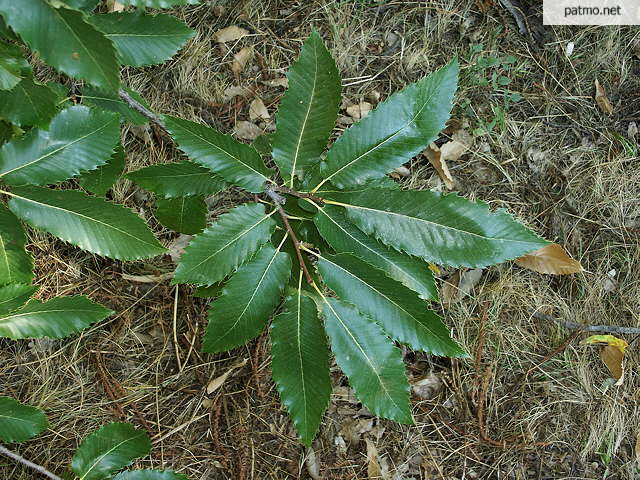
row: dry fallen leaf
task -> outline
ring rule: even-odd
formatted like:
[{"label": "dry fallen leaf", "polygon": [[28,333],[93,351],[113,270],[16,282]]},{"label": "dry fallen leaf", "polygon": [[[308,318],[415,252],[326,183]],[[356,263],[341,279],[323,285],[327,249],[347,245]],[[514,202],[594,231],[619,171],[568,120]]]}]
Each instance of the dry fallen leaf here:
[{"label": "dry fallen leaf", "polygon": [[355,120],[358,120],[364,117],[372,110],[373,106],[370,102],[361,102],[358,104],[351,105],[346,108],[347,114]]},{"label": "dry fallen leaf", "polygon": [[411,382],[412,392],[421,399],[433,399],[443,389],[444,385],[440,377],[431,371],[427,376]]},{"label": "dry fallen leaf", "polygon": [[251,89],[248,87],[236,86],[232,86],[225,89],[223,95],[223,99],[226,103],[231,100],[237,96],[241,96],[243,97],[247,96],[251,93]]},{"label": "dry fallen leaf", "polygon": [[581,264],[577,261],[571,258],[559,244],[550,244],[515,260],[515,263],[519,266],[539,273],[559,275],[577,273],[583,271]]},{"label": "dry fallen leaf", "polygon": [[378,460],[378,453],[377,449],[375,445],[371,440],[367,438],[366,440],[367,452],[367,473],[370,480],[382,478],[382,473],[379,461]]},{"label": "dry fallen leaf", "polygon": [[253,54],[253,47],[243,47],[239,52],[235,54],[231,67],[232,72],[237,76],[243,71],[248,61],[252,58]]},{"label": "dry fallen leaf", "polygon": [[445,160],[443,158],[441,150],[432,142],[423,152],[423,154],[429,161],[436,170],[438,174],[445,184],[446,188],[451,191],[454,187],[454,181],[451,175]]},{"label": "dry fallen leaf", "polygon": [[170,273],[166,273],[158,275],[136,275],[122,274],[122,278],[125,280],[130,281],[141,283],[157,283],[173,278],[173,272],[168,272]]},{"label": "dry fallen leaf", "polygon": [[316,457],[315,450],[311,446],[306,449],[306,456],[305,463],[310,477],[314,480],[322,480],[320,473],[320,467]]},{"label": "dry fallen leaf", "polygon": [[613,378],[617,380],[620,380],[623,374],[623,369],[622,365],[624,354],[617,348],[611,345],[607,345],[601,350],[600,355],[602,360],[609,370]]},{"label": "dry fallen leaf", "polygon": [[251,102],[249,109],[249,116],[251,120],[262,119],[269,119],[270,115],[265,105],[261,98],[257,97]]},{"label": "dry fallen leaf", "polygon": [[177,263],[183,254],[186,247],[189,243],[192,237],[191,235],[181,234],[177,238],[170,243],[168,247],[168,253],[173,263]]},{"label": "dry fallen leaf", "polygon": [[610,102],[608,98],[605,90],[599,82],[597,78],[595,81],[596,94],[595,92],[595,99],[597,104],[601,110],[603,112],[609,115],[613,114],[613,107]]},{"label": "dry fallen leaf", "polygon": [[604,345],[604,348],[601,350],[600,355],[602,360],[605,364],[613,377],[620,385],[623,374],[623,364],[624,354],[628,344],[625,340],[611,335],[592,335],[581,342],[582,344],[593,345]]},{"label": "dry fallen leaf", "polygon": [[125,7],[125,6],[116,0],[107,0],[106,7],[108,12],[120,12],[124,11]]},{"label": "dry fallen leaf", "polygon": [[466,145],[456,140],[452,140],[444,144],[440,147],[440,151],[442,159],[446,162],[451,161],[456,161],[469,149]]},{"label": "dry fallen leaf", "polygon": [[483,269],[473,269],[462,272],[457,271],[451,276],[443,286],[441,290],[441,299],[444,304],[450,304],[457,303],[470,294],[482,277]]},{"label": "dry fallen leaf", "polygon": [[211,394],[223,385],[231,373],[237,369],[242,367],[247,364],[248,359],[244,359],[240,361],[233,365],[223,374],[210,381],[206,389],[206,394]]},{"label": "dry fallen leaf", "polygon": [[255,140],[259,136],[263,134],[263,131],[256,125],[248,121],[238,121],[233,133],[237,137],[242,139],[251,140]]},{"label": "dry fallen leaf", "polygon": [[213,34],[214,41],[220,43],[231,42],[239,39],[249,34],[247,30],[242,28],[235,25],[233,25],[217,31]]}]

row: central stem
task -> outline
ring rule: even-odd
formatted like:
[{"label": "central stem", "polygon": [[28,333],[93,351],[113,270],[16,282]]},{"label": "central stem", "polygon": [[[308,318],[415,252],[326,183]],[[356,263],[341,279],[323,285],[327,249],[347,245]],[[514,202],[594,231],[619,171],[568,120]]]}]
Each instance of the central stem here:
[{"label": "central stem", "polygon": [[264,193],[273,201],[287,231],[291,238],[300,266],[309,285],[313,286],[315,283],[307,267],[301,252],[299,239],[290,225],[288,217],[282,206],[285,200],[282,196],[278,195],[272,188],[267,188]]}]

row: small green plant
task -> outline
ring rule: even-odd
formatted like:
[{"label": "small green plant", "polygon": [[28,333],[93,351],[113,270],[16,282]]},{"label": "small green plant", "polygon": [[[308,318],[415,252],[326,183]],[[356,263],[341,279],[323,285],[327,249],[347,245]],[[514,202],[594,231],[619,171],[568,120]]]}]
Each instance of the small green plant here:
[{"label": "small green plant", "polygon": [[[481,44],[473,44],[463,59],[472,66],[467,73],[469,83],[476,86],[489,88],[502,99],[500,104],[492,105],[493,118],[489,121],[478,119],[479,126],[473,129],[473,135],[479,136],[492,133],[495,128],[503,129],[507,113],[512,104],[522,100],[521,94],[508,89],[514,78],[518,73],[517,58],[512,55],[501,56],[489,55],[479,55],[485,47]],[[470,108],[470,99],[466,102],[460,106],[464,109]]]},{"label": "small green plant", "polygon": [[[141,66],[161,63],[172,57],[193,34],[192,30],[172,16],[160,14],[154,16],[143,12],[93,13],[100,0],[0,0],[0,192],[3,196],[0,206],[0,336],[15,339],[43,337],[62,338],[81,330],[113,313],[83,296],[61,297],[44,302],[29,299],[38,289],[33,284],[33,261],[25,249],[26,237],[21,221],[34,228],[43,230],[85,250],[114,259],[133,260],[155,256],[165,251],[139,216],[126,208],[103,199],[125,167],[125,155],[120,142],[120,125],[122,121],[138,124],[148,123],[146,118],[128,107],[123,98],[143,100],[120,82],[120,66]],[[30,51],[60,72],[83,82],[82,95],[71,99],[68,88],[57,82],[43,84],[35,80],[34,70],[28,60]],[[197,2],[190,0],[121,0],[122,4],[140,7],[167,7]],[[56,185],[74,178],[85,192],[61,187]],[[73,104],[78,97],[84,105]]]},{"label": "small green plant", "polygon": [[[191,161],[147,167],[127,176],[162,199],[198,198],[234,185],[262,197],[231,209],[193,238],[181,258],[173,279],[174,284],[192,283],[201,287],[197,294],[215,296],[209,307],[209,323],[201,346],[204,352],[222,352],[242,345],[258,335],[276,310],[271,327],[273,378],[304,444],[312,442],[331,394],[330,350],[360,399],[374,414],[404,423],[412,423],[408,382],[397,342],[419,351],[450,357],[466,357],[466,352],[451,338],[449,329],[427,303],[438,299],[436,285],[428,263],[477,268],[516,258],[549,244],[502,211],[492,212],[486,204],[428,191],[406,190],[385,175],[417,155],[433,141],[448,120],[457,83],[458,67],[456,60],[388,98],[366,117],[344,132],[325,154],[341,102],[341,80],[333,60],[317,33],[312,33],[288,74],[289,87],[280,104],[270,153],[277,170],[266,165],[257,150],[204,125],[166,115],[156,118]],[[197,209],[174,213],[199,226],[204,225],[204,213]]]},{"label": "small green plant", "polygon": [[[127,423],[111,423],[102,427],[85,438],[73,455],[70,471],[59,476],[27,460],[0,444],[0,453],[33,469],[42,475],[55,480],[69,479],[90,480],[112,479],[117,480],[187,480],[187,476],[166,470],[132,470],[122,471],[114,477],[117,472],[130,465],[136,459],[146,456],[151,450],[152,445],[147,433]],[[22,443],[48,429],[48,421],[44,412],[37,408],[23,404],[10,397],[0,395],[0,441],[10,443]]]}]

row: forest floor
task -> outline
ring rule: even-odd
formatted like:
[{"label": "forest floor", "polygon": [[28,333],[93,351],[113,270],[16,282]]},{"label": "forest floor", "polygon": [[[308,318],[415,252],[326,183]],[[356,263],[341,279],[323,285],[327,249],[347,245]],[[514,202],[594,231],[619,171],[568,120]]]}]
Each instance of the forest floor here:
[{"label": "forest floor", "polygon": [[[34,231],[28,248],[36,257],[41,298],[81,292],[117,311],[115,315],[76,338],[60,341],[0,342],[0,379],[14,397],[46,410],[52,428],[18,449],[23,455],[61,474],[81,438],[108,421],[129,421],[150,431],[155,449],[139,466],[174,469],[195,480],[316,478],[331,479],[631,479],[640,477],[640,393],[638,341],[630,336],[623,383],[615,386],[595,347],[579,344],[587,335],[533,315],[540,312],[561,321],[640,327],[640,175],[637,125],[640,121],[640,29],[610,27],[546,28],[543,40],[525,38],[499,1],[239,1],[180,8],[174,12],[199,32],[184,50],[167,65],[124,73],[126,82],[144,96],[155,110],[201,121],[246,139],[274,128],[274,113],[283,91],[282,79],[312,27],[322,33],[343,75],[344,102],[337,130],[347,128],[363,101],[372,105],[458,56],[462,71],[451,124],[468,132],[466,154],[448,163],[456,192],[509,210],[545,237],[562,245],[586,268],[584,273],[558,277],[540,275],[509,264],[468,273],[443,268],[439,276],[444,305],[436,306],[471,359],[453,361],[407,351],[405,358],[413,389],[414,426],[403,426],[371,417],[355,399],[343,376],[335,370],[333,399],[312,450],[306,451],[297,440],[270,376],[269,341],[265,334],[245,347],[220,355],[200,354],[200,337],[206,325],[206,299],[193,298],[186,286],[177,290],[166,281],[142,283],[125,275],[160,275],[176,268],[168,256],[137,263],[120,263],[93,256]],[[177,160],[179,153],[158,132],[128,129],[124,137],[129,169]],[[153,199],[121,179],[112,196],[147,217],[166,246],[175,241],[176,235],[161,229],[153,219]],[[406,165],[409,174],[398,179],[406,186],[447,190],[431,165],[422,155]],[[213,33],[232,24],[249,30],[250,35],[229,44],[216,43]],[[212,217],[230,208],[242,195],[234,191],[218,195],[210,203]],[[0,479],[35,479],[35,474],[0,459]],[[606,115],[594,100],[596,78],[606,90],[614,112]],[[249,106],[257,96],[265,103],[270,118],[250,121]],[[254,50],[241,72],[232,72],[234,58],[246,46]],[[207,395],[208,383],[232,370],[220,387]]]}]

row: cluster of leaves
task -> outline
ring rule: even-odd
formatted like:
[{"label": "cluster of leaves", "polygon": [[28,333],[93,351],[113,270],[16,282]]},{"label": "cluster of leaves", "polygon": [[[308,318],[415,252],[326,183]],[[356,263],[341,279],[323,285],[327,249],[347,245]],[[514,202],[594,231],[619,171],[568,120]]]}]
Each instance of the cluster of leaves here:
[{"label": "cluster of leaves", "polygon": [[[317,33],[312,33],[288,74],[289,87],[278,108],[276,131],[271,140],[271,156],[276,169],[267,166],[257,150],[207,126],[166,115],[160,121],[189,159],[173,164],[148,167],[127,176],[163,199],[198,204],[196,199],[232,185],[263,196],[261,200],[240,205],[227,212],[191,240],[179,262],[172,282],[199,285],[199,294],[216,297],[209,306],[209,323],[203,341],[204,352],[222,352],[241,345],[258,335],[285,297],[279,314],[274,317],[271,327],[273,377],[283,400],[304,443],[312,442],[331,394],[330,349],[360,400],[375,414],[404,423],[412,423],[408,384],[398,343],[439,356],[462,357],[466,355],[437,314],[426,304],[439,298],[429,263],[476,268],[514,259],[549,244],[502,211],[492,212],[486,204],[428,191],[405,190],[386,175],[425,149],[437,136],[448,120],[457,83],[458,65],[455,61],[395,94],[347,131],[325,152],[340,106],[341,79],[334,62]],[[205,222],[197,207],[188,212],[189,219],[199,230]]]},{"label": "cluster of leaves", "polygon": [[[133,425],[125,423],[111,423],[102,427],[85,438],[74,453],[71,464],[72,474],[62,476],[69,478],[78,478],[82,480],[101,480],[105,479],[122,480],[187,480],[187,476],[166,470],[129,470],[120,472],[114,477],[115,473],[130,465],[136,459],[146,456],[151,450],[151,442],[146,432],[136,429]],[[11,443],[22,443],[41,433],[48,428],[48,421],[44,412],[37,408],[23,404],[10,397],[0,396],[0,441]]]},{"label": "cluster of leaves", "polygon": [[[190,0],[122,0],[122,4],[143,8],[128,12],[93,13],[100,0],[0,0],[0,192],[9,200],[0,204],[0,336],[15,339],[41,337],[61,338],[81,330],[113,313],[83,296],[62,297],[43,302],[28,299],[38,290],[33,284],[33,261],[25,249],[26,238],[21,221],[90,252],[116,259],[131,260],[152,257],[165,251],[139,216],[129,209],[106,200],[105,196],[124,169],[125,156],[120,140],[120,124],[124,121],[143,125],[147,119],[128,107],[120,97],[122,92],[142,102],[141,97],[120,83],[120,67],[125,66],[143,66],[161,63],[172,57],[194,32],[174,17],[162,14],[152,15],[144,12],[143,7],[167,7],[197,2]],[[39,83],[29,62],[29,50],[60,72],[84,82],[80,105],[71,100],[68,87],[56,82]],[[57,184],[75,178],[83,190],[61,189]]]}]

